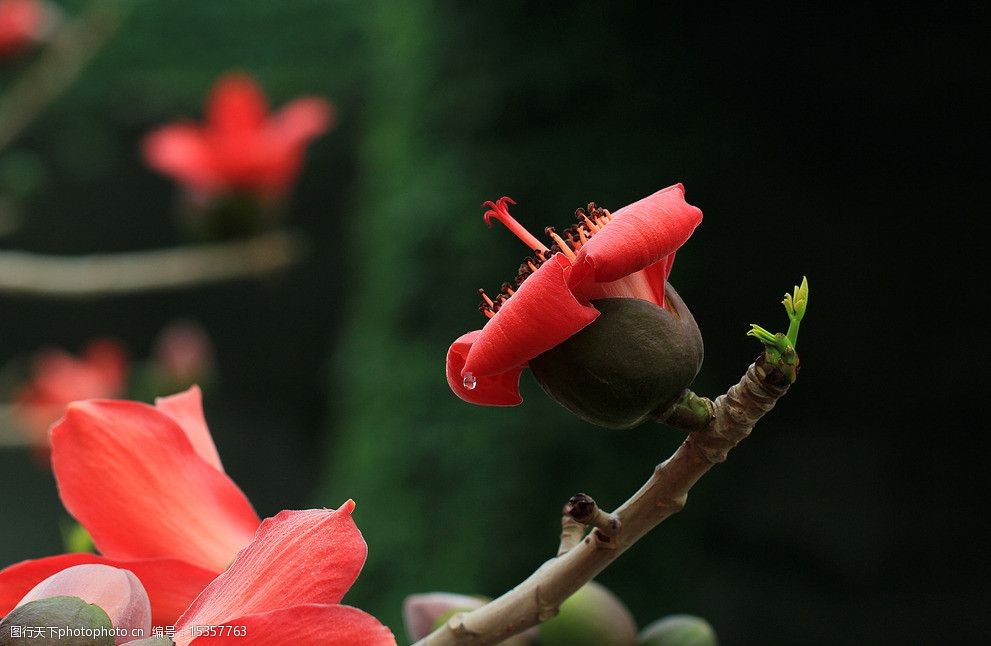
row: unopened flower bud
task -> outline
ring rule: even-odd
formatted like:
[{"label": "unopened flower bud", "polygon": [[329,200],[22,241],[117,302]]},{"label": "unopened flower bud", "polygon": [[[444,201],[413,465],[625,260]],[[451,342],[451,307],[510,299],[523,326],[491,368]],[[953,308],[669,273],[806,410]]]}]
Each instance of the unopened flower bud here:
[{"label": "unopened flower bud", "polygon": [[632,646],[635,642],[637,628],[632,615],[623,603],[612,593],[598,583],[590,582],[576,592],[561,605],[559,614],[539,626],[541,646]]},{"label": "unopened flower bud", "polygon": [[710,624],[704,619],[690,615],[672,615],[656,621],[645,628],[640,634],[637,641],[638,646],[717,646],[718,642],[715,632]]},{"label": "unopened flower bud", "polygon": [[562,343],[531,360],[529,366],[545,392],[559,403],[586,421],[609,428],[631,428],[665,411],[693,381],[701,366],[703,355],[701,334],[690,311],[671,286],[666,285],[664,308],[645,300],[630,298],[610,298],[591,302],[600,313],[596,320]]},{"label": "unopened flower bud", "polygon": [[404,621],[407,633],[412,641],[416,641],[431,633],[437,627],[456,613],[473,610],[487,603],[488,598],[441,592],[415,594],[407,597],[403,604]]},{"label": "unopened flower bud", "polygon": [[[407,597],[403,605],[404,622],[411,641],[417,641],[425,637],[444,624],[456,614],[474,610],[488,603],[490,599],[480,596],[472,596],[442,592],[415,594]],[[531,630],[500,642],[501,646],[526,646],[535,642],[536,632]]]},{"label": "unopened flower bud", "polygon": [[[116,630],[109,643],[122,644],[149,635],[151,630],[151,606],[146,592],[137,577],[130,571],[100,564],[83,564],[64,569],[41,582],[24,596],[15,610],[51,598],[74,598],[98,608],[108,618],[112,627]],[[60,624],[37,624],[52,627]]]}]

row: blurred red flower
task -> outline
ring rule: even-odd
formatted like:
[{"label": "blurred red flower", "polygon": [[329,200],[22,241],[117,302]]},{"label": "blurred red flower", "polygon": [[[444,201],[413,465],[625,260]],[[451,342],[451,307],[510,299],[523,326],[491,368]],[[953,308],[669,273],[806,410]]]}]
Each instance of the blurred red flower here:
[{"label": "blurred red flower", "polygon": [[200,390],[194,387],[184,392],[157,400],[155,407],[131,401],[91,400],[72,403],[51,430],[52,468],[64,506],[88,531],[101,555],[69,554],[22,562],[0,572],[0,615],[10,608],[30,587],[62,568],[81,563],[101,563],[134,571],[149,593],[156,625],[170,625],[204,587],[230,564],[237,552],[250,542],[261,521],[239,487],[225,474],[202,413]]},{"label": "blurred red flower", "polygon": [[29,46],[42,38],[47,29],[49,18],[47,9],[41,0],[0,0],[0,58],[21,52]]},{"label": "blurred red flower", "polygon": [[649,301],[664,306],[664,285],[673,265],[676,251],[684,244],[701,221],[703,212],[685,201],[681,183],[659,191],[613,213],[590,204],[588,210],[577,210],[578,224],[561,236],[547,229],[554,242],[549,248],[528,232],[508,212],[509,197],[484,204],[491,209],[484,215],[487,224],[492,217],[503,223],[535,253],[521,265],[515,288],[507,283],[495,300],[482,293],[481,311],[491,320],[481,329],[460,336],[448,350],[446,368],[449,385],[458,396],[468,402],[486,405],[517,405],[522,401],[518,386],[520,376],[529,361],[565,341],[596,320],[600,312],[590,303],[594,299],[624,297]]},{"label": "blurred red flower", "polygon": [[124,395],[129,367],[125,350],[119,342],[108,339],[101,339],[89,343],[78,358],[60,349],[47,349],[40,352],[33,359],[30,381],[19,389],[14,396],[14,416],[18,424],[29,436],[34,447],[38,449],[39,455],[47,460],[48,428],[61,417],[67,405],[74,401],[91,398],[114,398]]},{"label": "blurred red flower", "polygon": [[[82,563],[99,563],[132,571],[142,583],[150,599],[154,626],[177,626],[176,642],[182,646],[195,641],[191,626],[228,624],[247,627],[253,636],[278,635],[281,642],[299,644],[393,644],[391,633],[373,618],[360,611],[337,604],[363,567],[368,548],[350,516],[355,504],[350,501],[337,510],[284,511],[262,523],[244,494],[225,473],[202,414],[201,392],[196,388],[156,401],[155,407],[135,402],[93,400],[73,403],[52,430],[52,464],[62,501],[69,512],[88,530],[101,554],[67,554],[21,562],[0,571],[0,616],[6,614],[33,587],[61,569]],[[225,643],[238,637],[233,633],[224,637],[197,637],[195,643]]]},{"label": "blurred red flower", "polygon": [[170,392],[180,388],[186,388],[195,383],[203,383],[210,380],[214,372],[214,349],[213,344],[206,330],[195,322],[183,320],[178,320],[170,323],[159,333],[153,345],[151,366],[157,381],[163,384],[170,384],[176,387],[159,389],[154,392]]},{"label": "blurred red flower", "polygon": [[275,113],[270,113],[266,99],[256,82],[249,75],[231,74],[221,78],[213,89],[206,107],[206,119],[204,124],[182,123],[165,126],[149,134],[144,141],[144,154],[149,165],[174,179],[194,193],[214,194],[232,192],[244,192],[267,198],[278,198],[287,192],[299,174],[306,145],[313,138],[323,133],[333,124],[332,104],[321,98],[302,98],[292,101]]}]

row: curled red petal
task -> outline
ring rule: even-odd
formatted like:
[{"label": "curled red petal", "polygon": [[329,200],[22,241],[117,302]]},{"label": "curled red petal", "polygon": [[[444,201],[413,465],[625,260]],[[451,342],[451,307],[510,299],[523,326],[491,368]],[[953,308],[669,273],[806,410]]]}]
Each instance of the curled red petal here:
[{"label": "curled red petal", "polygon": [[0,570],[0,617],[9,613],[26,594],[39,583],[56,573],[73,566],[83,564],[102,564],[129,570],[137,576],[148,595],[152,610],[152,624],[160,626],[174,625],[181,614],[216,575],[214,572],[174,559],[159,559],[136,561],[125,561],[115,560],[88,553],[74,553],[23,561]]},{"label": "curled red petal", "polygon": [[202,408],[202,392],[196,384],[185,391],[170,396],[156,398],[155,407],[173,419],[186,434],[198,455],[221,471],[224,471],[220,458],[206,422]]},{"label": "curled red petal", "polygon": [[467,388],[462,374],[467,356],[474,341],[481,333],[480,329],[461,336],[452,344],[447,354],[446,369],[448,383],[452,390],[462,399],[470,403],[497,406],[515,406],[523,401],[519,391],[519,380],[524,366],[518,366],[475,382],[475,388]]},{"label": "curled red petal", "polygon": [[107,557],[121,559],[175,558],[217,572],[223,571],[240,549],[250,541],[260,521],[247,499],[231,479],[199,456],[187,436],[173,419],[149,405],[125,401],[91,400],[71,404],[62,419],[54,425],[51,434],[53,470],[65,508],[86,527],[98,549]]},{"label": "curled red petal", "polygon": [[[396,641],[390,630],[369,614],[349,606],[320,604],[307,604],[239,617],[227,623],[232,628],[219,631],[219,635],[198,637],[191,642],[195,646],[242,646],[246,643],[269,644],[292,644],[296,646],[394,646]],[[176,634],[177,646],[185,646],[188,642],[188,634]],[[242,636],[235,635],[243,630]]]},{"label": "curled red petal", "polygon": [[[569,277],[569,285],[576,288],[587,281],[593,280],[600,283],[615,281],[663,261],[685,243],[702,219],[702,211],[684,200],[684,187],[679,183],[648,196],[613,213],[611,221],[580,249]],[[659,281],[663,299],[663,283],[666,276]]]},{"label": "curled red petal", "polygon": [[567,284],[567,273],[571,263],[561,254],[557,254],[527,278],[474,339],[468,352],[461,375],[471,373],[477,380],[478,388],[482,387],[484,378],[522,368],[528,361],[569,338],[596,319],[599,313],[595,308],[576,299]]},{"label": "curled red petal", "polygon": [[253,541],[238,554],[231,566],[211,583],[179,619],[177,630],[194,625],[218,625],[232,621],[236,617],[309,603],[338,603],[357,577],[367,556],[367,547],[351,516],[355,503],[349,502],[337,510],[284,511],[262,523]]}]

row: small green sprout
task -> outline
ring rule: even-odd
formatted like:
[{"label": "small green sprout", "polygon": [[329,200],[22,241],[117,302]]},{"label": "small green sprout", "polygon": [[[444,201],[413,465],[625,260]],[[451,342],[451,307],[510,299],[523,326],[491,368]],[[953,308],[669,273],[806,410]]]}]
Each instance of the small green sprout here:
[{"label": "small green sprout", "polygon": [[809,297],[809,290],[807,278],[803,277],[801,285],[795,286],[794,293],[786,293],[782,302],[788,315],[790,322],[787,333],[772,333],[757,324],[751,324],[751,328],[747,334],[756,338],[765,345],[765,360],[781,369],[791,383],[797,378],[798,358],[795,348],[800,325],[806,311]]}]

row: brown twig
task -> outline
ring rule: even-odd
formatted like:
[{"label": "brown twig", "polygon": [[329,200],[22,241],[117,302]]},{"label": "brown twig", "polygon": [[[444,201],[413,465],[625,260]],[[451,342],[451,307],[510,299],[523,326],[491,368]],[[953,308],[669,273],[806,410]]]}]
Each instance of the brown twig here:
[{"label": "brown twig", "polygon": [[578,545],[581,541],[585,534],[587,527],[583,524],[576,521],[566,513],[561,518],[562,529],[559,548],[557,553],[557,557],[569,551]]},{"label": "brown twig", "polygon": [[485,645],[498,643],[557,614],[560,604],[598,574],[646,533],[684,507],[690,488],[713,466],[725,460],[729,451],[750,434],[754,425],[789,388],[783,373],[768,364],[762,355],[748,369],[741,381],[713,402],[699,398],[708,414],[704,425],[694,429],[670,458],[659,465],[643,486],[613,514],[621,524],[615,536],[607,537],[598,529],[589,534],[582,542],[544,564],[526,580],[497,599],[473,611],[456,615],[434,632],[418,642],[417,646]]},{"label": "brown twig", "polygon": [[564,513],[583,525],[591,525],[604,535],[608,537],[616,536],[619,532],[622,525],[617,516],[610,514],[599,508],[595,501],[588,494],[580,493],[569,499],[564,508]]},{"label": "brown twig", "polygon": [[22,251],[0,251],[0,293],[55,297],[86,298],[170,289],[230,280],[262,277],[296,263],[308,251],[306,241],[298,235],[278,231],[238,241],[197,244],[166,249],[80,256],[54,256]]}]

